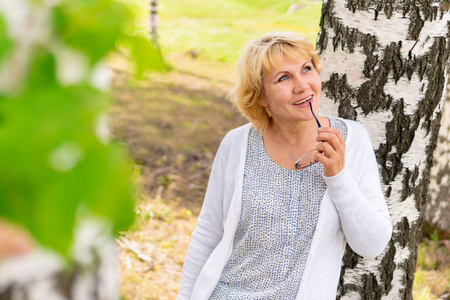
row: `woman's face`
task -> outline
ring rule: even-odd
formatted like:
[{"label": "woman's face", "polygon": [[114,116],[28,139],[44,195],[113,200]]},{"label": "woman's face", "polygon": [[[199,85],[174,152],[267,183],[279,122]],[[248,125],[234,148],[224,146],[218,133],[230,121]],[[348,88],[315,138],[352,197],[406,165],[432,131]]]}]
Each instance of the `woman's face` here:
[{"label": "woman's face", "polygon": [[263,98],[260,104],[264,107],[267,107],[272,115],[273,122],[278,123],[291,123],[295,126],[298,122],[305,121],[309,121],[313,119],[309,105],[310,101],[316,114],[317,113],[321,94],[321,82],[320,77],[310,60],[305,59],[298,62],[294,62],[284,57],[279,68],[273,68],[270,73],[263,76]]}]

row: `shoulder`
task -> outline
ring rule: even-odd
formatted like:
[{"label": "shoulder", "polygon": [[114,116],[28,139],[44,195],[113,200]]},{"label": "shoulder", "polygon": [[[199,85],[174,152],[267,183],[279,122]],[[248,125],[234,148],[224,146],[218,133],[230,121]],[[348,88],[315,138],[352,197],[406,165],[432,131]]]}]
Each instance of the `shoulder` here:
[{"label": "shoulder", "polygon": [[234,129],[228,132],[223,139],[221,143],[221,146],[229,145],[233,144],[237,142],[240,142],[247,137],[251,127],[250,123],[244,125]]},{"label": "shoulder", "polygon": [[356,121],[341,118],[337,118],[337,119],[342,121],[346,126],[348,131],[348,135],[347,144],[355,144],[360,145],[365,144],[372,145],[370,136],[368,130],[360,123]]},{"label": "shoulder", "polygon": [[363,173],[367,173],[368,170],[377,169],[377,165],[375,153],[371,138],[367,129],[360,122],[339,118],[347,127],[348,134],[346,142],[345,154],[346,158],[345,163],[351,171],[355,179],[360,178]]},{"label": "shoulder", "polygon": [[232,153],[238,153],[245,148],[248,137],[248,134],[251,128],[251,124],[246,124],[228,132],[222,140],[216,154],[216,157],[220,157],[224,158],[229,156]]},{"label": "shoulder", "polygon": [[367,132],[367,131],[364,126],[360,123],[356,121],[347,119],[340,118],[336,118],[347,124],[345,125],[352,130],[354,130],[358,132]]},{"label": "shoulder", "polygon": [[373,152],[374,150],[371,137],[368,130],[364,126],[364,125],[357,121],[350,120],[337,117],[332,117],[329,119],[335,119],[340,121],[344,123],[346,128],[347,134],[345,141],[346,147],[346,152],[348,153],[359,152],[363,151],[369,153]]}]

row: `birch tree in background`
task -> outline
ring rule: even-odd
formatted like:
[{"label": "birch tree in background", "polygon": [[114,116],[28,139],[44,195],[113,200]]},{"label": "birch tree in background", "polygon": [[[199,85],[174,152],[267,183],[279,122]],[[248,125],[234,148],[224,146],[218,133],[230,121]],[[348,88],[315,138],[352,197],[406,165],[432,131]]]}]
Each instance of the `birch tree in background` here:
[{"label": "birch tree in background", "polygon": [[317,48],[323,59],[322,79],[323,83],[322,115],[334,115],[359,121],[369,130],[379,164],[383,190],[389,207],[394,229],[393,237],[383,254],[375,259],[363,259],[347,248],[344,259],[337,299],[412,299],[412,290],[418,245],[420,241],[423,211],[430,179],[430,171],[439,131],[447,84],[450,47],[449,42],[449,4],[436,1],[405,1],[395,0],[385,1],[363,0],[324,0]]},{"label": "birch tree in background", "polygon": [[149,18],[149,32],[150,38],[154,40],[154,41],[158,41],[158,17],[157,10],[158,0],[149,0],[149,8],[150,6],[149,13],[150,11]]}]

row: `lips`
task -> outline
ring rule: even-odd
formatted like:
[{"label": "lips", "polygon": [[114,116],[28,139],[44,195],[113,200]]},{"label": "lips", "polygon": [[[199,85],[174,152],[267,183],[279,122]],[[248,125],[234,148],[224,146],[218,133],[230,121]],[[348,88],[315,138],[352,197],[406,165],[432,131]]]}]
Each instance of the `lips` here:
[{"label": "lips", "polygon": [[309,102],[312,98],[313,97],[311,94],[310,96],[304,99],[293,103],[293,105],[299,105]]}]

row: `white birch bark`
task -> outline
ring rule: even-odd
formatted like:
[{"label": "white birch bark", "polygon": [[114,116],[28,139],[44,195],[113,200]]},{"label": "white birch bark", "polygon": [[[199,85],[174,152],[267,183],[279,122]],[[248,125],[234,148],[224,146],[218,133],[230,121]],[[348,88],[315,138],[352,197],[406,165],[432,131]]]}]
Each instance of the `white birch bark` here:
[{"label": "white birch bark", "polygon": [[112,300],[119,299],[119,279],[117,246],[111,234],[111,229],[102,222],[91,220],[80,223],[74,238],[74,245],[67,261],[61,255],[47,249],[42,249],[26,255],[0,262],[0,299],[5,300],[84,300],[88,299],[97,300]]},{"label": "white birch bark", "polygon": [[158,0],[149,0],[149,8],[150,6],[149,13],[149,20],[148,18],[149,30],[150,38],[156,41],[158,41],[158,20],[159,22],[157,11]]},{"label": "white birch bark", "polygon": [[323,98],[321,102],[321,115],[335,115],[359,121],[369,130],[379,164],[382,184],[392,219],[394,230],[393,237],[383,254],[375,259],[363,259],[347,248],[338,291],[338,299],[412,299],[412,288],[418,244],[421,238],[422,212],[430,179],[433,151],[435,147],[445,98],[444,90],[447,85],[449,53],[449,25],[450,21],[449,6],[436,1],[419,1],[325,0],[322,12],[321,27],[317,43],[318,50],[323,59]]}]

